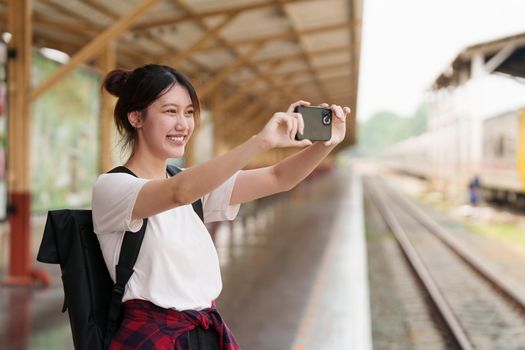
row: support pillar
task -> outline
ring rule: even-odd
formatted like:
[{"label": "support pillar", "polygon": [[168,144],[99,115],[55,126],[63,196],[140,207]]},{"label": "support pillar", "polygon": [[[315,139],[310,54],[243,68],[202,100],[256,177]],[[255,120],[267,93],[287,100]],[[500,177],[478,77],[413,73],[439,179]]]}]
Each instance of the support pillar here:
[{"label": "support pillar", "polygon": [[34,275],[31,270],[32,260],[30,250],[30,238],[31,234],[30,217],[31,200],[30,191],[30,115],[30,104],[29,99],[32,37],[31,18],[31,0],[8,0],[7,29],[13,35],[8,45],[10,52],[8,63],[8,180],[9,200],[12,210],[9,216],[10,237],[8,277],[3,282],[4,284],[25,285],[33,285]]}]

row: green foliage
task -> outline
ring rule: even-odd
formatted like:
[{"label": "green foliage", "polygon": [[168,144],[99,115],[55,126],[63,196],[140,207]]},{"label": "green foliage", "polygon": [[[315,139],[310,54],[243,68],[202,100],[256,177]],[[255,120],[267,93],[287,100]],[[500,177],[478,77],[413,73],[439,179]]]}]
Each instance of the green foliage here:
[{"label": "green foliage", "polygon": [[426,105],[421,105],[412,116],[407,118],[388,111],[379,112],[374,115],[363,123],[359,123],[359,129],[358,133],[359,137],[358,142],[359,153],[368,155],[380,152],[389,146],[409,137],[421,134],[426,131],[427,123],[427,109]]},{"label": "green foliage", "polygon": [[469,222],[465,224],[465,227],[471,232],[503,240],[515,246],[519,246],[525,250],[525,237],[523,234],[523,227],[518,224],[510,223],[485,223],[472,222],[475,220],[469,220]]},{"label": "green foliage", "polygon": [[[31,124],[31,177],[33,210],[39,212],[54,208],[75,207],[90,207],[91,189],[97,174],[98,130],[98,118],[100,105],[99,94],[100,81],[98,75],[88,68],[79,68],[39,98],[33,106]],[[48,60],[38,55],[33,56],[33,83],[37,86],[60,67],[58,63]]]}]

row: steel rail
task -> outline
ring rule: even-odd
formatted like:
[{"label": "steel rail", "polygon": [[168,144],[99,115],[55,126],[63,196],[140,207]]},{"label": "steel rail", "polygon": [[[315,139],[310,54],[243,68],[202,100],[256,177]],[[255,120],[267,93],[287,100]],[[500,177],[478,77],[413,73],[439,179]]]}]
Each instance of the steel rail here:
[{"label": "steel rail", "polygon": [[407,198],[401,195],[389,185],[384,183],[390,193],[396,197],[398,204],[404,208],[406,212],[419,222],[423,226],[437,237],[450,249],[469,266],[481,277],[490,284],[501,294],[519,309],[521,313],[525,315],[525,298],[516,292],[519,288],[500,276],[467,247],[440,225],[426,213]]},{"label": "steel rail", "polygon": [[463,350],[473,350],[474,348],[471,341],[447,302],[444,296],[431,276],[428,270],[421,260],[414,247],[408,238],[406,233],[402,227],[398,220],[382,198],[385,194],[380,192],[379,188],[369,180],[366,184],[369,190],[372,200],[388,226],[394,235],[405,256],[429,295],[432,302],[435,306],[457,345]]}]

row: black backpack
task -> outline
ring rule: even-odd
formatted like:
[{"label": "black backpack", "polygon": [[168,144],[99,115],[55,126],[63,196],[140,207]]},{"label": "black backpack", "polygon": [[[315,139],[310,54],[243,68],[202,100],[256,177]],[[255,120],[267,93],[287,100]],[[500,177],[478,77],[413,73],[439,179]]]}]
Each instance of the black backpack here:
[{"label": "black backpack", "polygon": [[[133,273],[133,268],[139,253],[148,221],[145,218],[141,229],[138,233],[126,232],[123,241],[116,271],[116,284],[113,283],[104,261],[97,237],[93,230],[91,210],[71,209],[49,211],[41,244],[38,253],[37,260],[44,263],[60,264],[65,297],[62,312],[68,311],[75,350],[102,350],[108,347],[120,324],[121,320],[120,313],[121,303],[126,284]],[[195,211],[203,221],[203,212],[201,199],[192,204]],[[136,177],[130,170],[124,167],[117,167],[108,173],[128,173]],[[168,166],[167,171],[172,177],[182,170],[173,166]]]}]

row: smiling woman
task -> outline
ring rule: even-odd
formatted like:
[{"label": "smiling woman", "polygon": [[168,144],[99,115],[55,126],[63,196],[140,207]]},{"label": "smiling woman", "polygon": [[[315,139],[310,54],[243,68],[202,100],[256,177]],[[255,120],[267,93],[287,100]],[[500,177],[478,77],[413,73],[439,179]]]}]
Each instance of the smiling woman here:
[{"label": "smiling woman", "polygon": [[[291,104],[286,112],[276,112],[260,132],[227,153],[170,177],[166,165],[168,158],[182,157],[200,117],[200,104],[194,88],[186,77],[171,67],[151,64],[130,71],[118,70],[110,72],[103,83],[106,90],[118,97],[114,113],[116,127],[122,135],[124,146],[131,148],[131,155],[124,165],[126,172],[112,172],[100,175],[94,187],[92,201],[93,223],[108,270],[114,281],[124,234],[140,231],[144,238],[131,277],[127,283],[123,298],[123,321],[111,344],[110,349],[149,348],[202,349],[239,349],[235,339],[215,308],[215,302],[222,288],[217,252],[202,220],[206,223],[234,219],[241,203],[291,189],[308,175],[344,138],[346,130],[345,120],[350,108],[331,105],[333,120],[330,140],[313,144],[308,140],[296,140],[296,133],[305,133],[302,114],[293,112],[297,106],[309,106],[307,101],[299,101]],[[241,170],[257,155],[268,150],[282,147],[308,147],[300,152],[272,166],[257,169]],[[191,204],[200,201],[202,207],[199,219]],[[171,330],[160,334],[159,328]]]},{"label": "smiling woman", "polygon": [[[190,137],[194,127],[194,120],[198,121],[200,110],[199,100],[193,87],[186,77],[174,69],[166,66],[154,65],[147,65],[133,71],[115,70],[108,74],[104,82],[104,86],[108,92],[119,98],[114,111],[115,122],[119,133],[123,136],[122,140],[124,148],[131,148],[132,156],[137,147],[147,147],[152,145],[138,145],[139,139],[138,133],[144,130],[151,132],[149,127],[143,128],[143,123],[147,122],[152,123],[151,119],[155,120],[158,116],[176,118],[181,111],[186,118],[184,124],[188,123],[187,127],[177,122],[177,128],[189,129],[181,136],[186,136],[186,141]],[[173,155],[170,157],[181,157],[184,153],[182,148],[182,153]],[[165,124],[170,124],[164,117]],[[150,140],[149,136],[142,141]],[[148,113],[156,116],[148,117]]]}]

